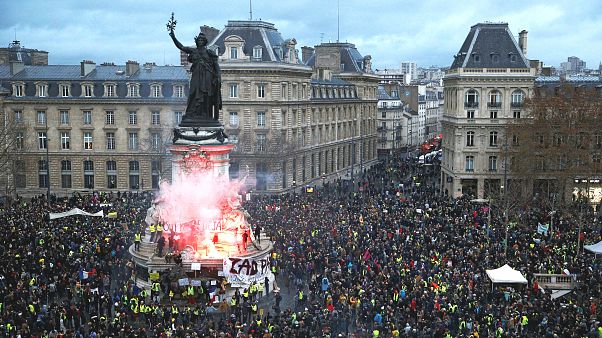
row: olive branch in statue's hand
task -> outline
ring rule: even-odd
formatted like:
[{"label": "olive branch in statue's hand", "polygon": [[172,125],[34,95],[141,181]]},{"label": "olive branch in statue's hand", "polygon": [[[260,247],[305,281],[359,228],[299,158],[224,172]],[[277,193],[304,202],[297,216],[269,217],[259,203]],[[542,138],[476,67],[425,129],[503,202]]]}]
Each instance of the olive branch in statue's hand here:
[{"label": "olive branch in statue's hand", "polygon": [[168,22],[166,26],[167,26],[167,30],[168,30],[170,35],[174,34],[174,32],[177,22],[174,18],[174,12],[172,12],[171,15],[171,17]]}]

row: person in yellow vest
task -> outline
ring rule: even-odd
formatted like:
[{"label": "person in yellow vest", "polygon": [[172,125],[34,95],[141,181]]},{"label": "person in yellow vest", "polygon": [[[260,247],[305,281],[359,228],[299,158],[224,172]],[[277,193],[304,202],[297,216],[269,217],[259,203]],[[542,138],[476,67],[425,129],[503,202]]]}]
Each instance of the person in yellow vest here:
[{"label": "person in yellow vest", "polygon": [[259,282],[257,285],[257,298],[259,301],[262,297],[264,292],[265,287],[263,282]]},{"label": "person in yellow vest", "polygon": [[257,287],[254,281],[250,286],[249,289],[250,296],[252,301],[256,301]]},{"label": "person in yellow vest", "polygon": [[172,305],[171,308],[171,313],[172,321],[178,320],[177,319],[179,313],[179,310],[177,306],[176,305]]},{"label": "person in yellow vest", "polygon": [[161,223],[158,223],[156,227],[156,240],[157,240],[162,237],[163,231],[163,227]]},{"label": "person in yellow vest", "polygon": [[150,241],[151,243],[155,241],[155,237],[156,229],[155,224],[151,224],[149,227],[150,231]]},{"label": "person in yellow vest", "polygon": [[135,235],[134,243],[135,247],[135,251],[140,251],[141,236],[140,232],[137,232]]},{"label": "person in yellow vest", "polygon": [[159,283],[157,282],[153,282],[153,283],[151,286],[151,291],[152,299],[156,302],[160,302],[160,294],[161,288]]},{"label": "person in yellow vest", "polygon": [[194,303],[194,299],[195,295],[194,286],[190,285],[187,288],[187,292],[188,300],[189,304],[193,304]]},{"label": "person in yellow vest", "polygon": [[528,328],[527,329],[528,322],[528,318],[525,313],[524,315],[521,316],[520,324],[521,326],[521,333],[523,333],[524,334]]}]

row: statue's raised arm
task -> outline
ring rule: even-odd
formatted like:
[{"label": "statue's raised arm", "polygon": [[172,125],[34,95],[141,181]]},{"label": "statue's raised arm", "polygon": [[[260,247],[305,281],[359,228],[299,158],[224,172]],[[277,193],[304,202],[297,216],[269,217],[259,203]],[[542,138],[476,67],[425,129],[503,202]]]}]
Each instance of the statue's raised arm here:
[{"label": "statue's raised arm", "polygon": [[174,14],[172,11],[171,17],[167,24],[167,28],[168,32],[174,43],[177,48],[183,51],[188,52],[186,47],[175,37],[175,29],[177,21],[174,18]]}]

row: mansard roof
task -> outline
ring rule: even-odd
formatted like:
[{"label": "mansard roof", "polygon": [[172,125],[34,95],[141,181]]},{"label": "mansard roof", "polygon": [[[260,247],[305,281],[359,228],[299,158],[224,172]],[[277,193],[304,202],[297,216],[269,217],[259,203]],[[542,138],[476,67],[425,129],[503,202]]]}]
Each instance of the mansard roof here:
[{"label": "mansard roof", "polygon": [[449,69],[464,68],[529,68],[529,63],[523,54],[517,42],[508,27],[508,23],[478,23],[472,27],[458,53],[454,57],[454,61]]},{"label": "mansard roof", "polygon": [[[363,63],[364,58],[357,49],[355,45],[351,43],[346,43],[337,42],[333,43],[323,43],[317,47],[339,47],[340,60],[342,67],[340,71],[343,72],[364,72],[364,68]],[[315,67],[316,59],[316,51],[307,59],[306,65],[310,66]]]},{"label": "mansard roof", "polygon": [[10,74],[10,69],[8,65],[0,65],[0,79],[20,80],[23,81],[29,80],[66,81],[176,81],[180,80],[186,82],[188,81],[188,76],[183,66],[141,66],[139,70],[130,76],[125,76],[125,65],[96,65],[94,70],[85,76],[81,76],[81,65],[54,65],[24,66],[23,70],[12,76]]},{"label": "mansard roof", "polygon": [[280,57],[280,50],[286,52],[287,45],[291,40],[284,40],[281,35],[272,23],[261,21],[228,21],[228,23],[209,44],[219,48],[219,54],[222,55],[226,52],[224,40],[230,36],[238,36],[244,40],[244,46],[243,51],[245,55],[253,55],[253,48],[258,46],[262,47],[262,54],[261,61],[284,62]]}]

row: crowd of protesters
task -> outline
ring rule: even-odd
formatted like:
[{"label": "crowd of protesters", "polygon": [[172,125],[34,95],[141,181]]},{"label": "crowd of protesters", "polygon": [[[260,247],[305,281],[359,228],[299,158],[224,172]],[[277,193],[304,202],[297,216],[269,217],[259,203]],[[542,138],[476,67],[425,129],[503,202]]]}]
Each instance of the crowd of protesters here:
[{"label": "crowd of protesters", "polygon": [[[137,272],[127,250],[144,232],[143,220],[152,200],[152,194],[93,194],[63,198],[18,200],[0,211],[0,311],[0,337],[185,337],[204,336],[227,337],[580,337],[602,337],[600,302],[602,279],[599,260],[592,254],[583,252],[582,245],[600,241],[602,218],[589,213],[580,218],[571,208],[555,214],[554,228],[546,234],[538,234],[536,225],[550,221],[548,211],[534,203],[520,207],[513,216],[506,246],[506,225],[500,212],[493,211],[489,225],[489,209],[466,198],[452,199],[437,193],[430,177],[422,172],[419,164],[401,161],[379,164],[356,179],[360,182],[336,181],[312,192],[273,196],[255,196],[245,204],[251,225],[259,225],[274,244],[272,266],[280,292],[264,296],[255,288],[238,291],[233,300],[219,297],[220,284],[179,288],[165,279],[151,283],[147,290],[136,286]],[[549,291],[532,282],[535,273],[562,273],[566,271],[579,275],[579,288],[562,298],[551,300]],[[484,270],[508,264],[523,273],[529,282],[528,286],[506,285],[493,288]],[[112,218],[74,216],[49,220],[48,212],[66,212],[76,207],[92,212],[114,213]],[[577,221],[582,220],[582,234],[577,234]],[[264,284],[261,291],[269,292],[269,284]]]}]

